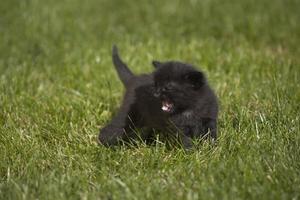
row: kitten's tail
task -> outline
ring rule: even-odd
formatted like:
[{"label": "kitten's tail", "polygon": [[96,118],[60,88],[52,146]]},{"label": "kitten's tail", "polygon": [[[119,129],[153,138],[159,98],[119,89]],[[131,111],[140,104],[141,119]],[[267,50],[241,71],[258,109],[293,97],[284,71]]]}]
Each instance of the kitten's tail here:
[{"label": "kitten's tail", "polygon": [[116,45],[113,45],[112,52],[112,59],[117,72],[119,77],[125,86],[126,87],[131,79],[135,76],[134,75],[129,69],[125,63],[123,62],[119,56],[118,51],[118,49]]}]

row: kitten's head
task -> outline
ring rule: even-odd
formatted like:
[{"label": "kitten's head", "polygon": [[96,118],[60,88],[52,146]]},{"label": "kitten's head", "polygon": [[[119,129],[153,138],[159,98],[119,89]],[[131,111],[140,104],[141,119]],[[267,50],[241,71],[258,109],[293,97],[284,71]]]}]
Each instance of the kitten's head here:
[{"label": "kitten's head", "polygon": [[162,111],[168,114],[172,114],[181,112],[187,109],[192,109],[196,101],[199,94],[199,90],[206,84],[206,80],[203,73],[194,69],[191,65],[178,62],[166,62],[162,63],[157,61],[153,61],[152,65],[153,64],[156,69],[154,73],[155,93],[154,95],[160,99],[161,103],[161,107]]}]

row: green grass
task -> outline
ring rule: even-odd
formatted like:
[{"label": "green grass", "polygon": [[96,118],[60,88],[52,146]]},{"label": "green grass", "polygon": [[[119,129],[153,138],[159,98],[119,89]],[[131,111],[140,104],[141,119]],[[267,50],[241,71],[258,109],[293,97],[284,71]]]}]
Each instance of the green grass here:
[{"label": "green grass", "polygon": [[[71,0],[40,1],[36,0],[1,0],[0,5],[0,199],[282,199],[300,199],[300,47],[300,2],[296,0],[201,0],[180,1],[176,0],[157,1],[91,0],[87,1]],[[98,146],[96,140],[99,129],[107,123],[118,108],[124,90],[112,66],[110,51],[113,43],[118,45],[122,56],[136,73],[150,72],[152,59],[163,60],[174,59],[193,63],[205,71],[220,100],[219,133],[218,144],[215,148],[203,143],[197,150],[186,154],[182,149],[166,150],[163,144],[149,147],[142,144],[135,148],[122,146],[113,150]]]}]

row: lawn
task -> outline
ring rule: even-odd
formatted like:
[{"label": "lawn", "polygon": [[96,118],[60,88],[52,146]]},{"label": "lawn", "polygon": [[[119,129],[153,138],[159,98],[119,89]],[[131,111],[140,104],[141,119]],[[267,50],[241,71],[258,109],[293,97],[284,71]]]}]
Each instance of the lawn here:
[{"label": "lawn", "polygon": [[[53,0],[49,1],[29,0],[1,0],[0,5],[0,199],[189,199],[300,199],[300,0],[175,0],[156,1],[94,0],[85,1],[75,0]],[[136,147],[121,146],[114,149],[108,149],[97,144],[98,132],[112,117],[120,104],[124,89],[114,70],[111,60],[111,44],[117,44],[124,59],[135,73],[152,72],[151,60],[180,60],[194,64],[205,72],[220,101],[219,134],[217,145],[201,144],[195,151],[187,152],[179,148],[167,149],[162,142],[149,147],[141,143]]]}]

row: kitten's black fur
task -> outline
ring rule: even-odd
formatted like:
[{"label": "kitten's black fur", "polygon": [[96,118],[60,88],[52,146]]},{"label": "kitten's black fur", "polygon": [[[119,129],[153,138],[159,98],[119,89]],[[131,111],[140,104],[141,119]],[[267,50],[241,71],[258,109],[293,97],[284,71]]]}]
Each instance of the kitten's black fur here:
[{"label": "kitten's black fur", "polygon": [[159,130],[163,134],[173,135],[179,138],[185,148],[192,147],[192,138],[202,138],[209,137],[216,140],[217,134],[217,125],[218,107],[217,98],[209,86],[203,73],[196,70],[193,66],[184,63],[171,61],[163,63],[156,61],[152,63],[156,69],[153,73],[138,75],[134,75],[123,62],[119,57],[117,47],[114,45],[112,53],[113,62],[118,74],[126,89],[126,92],[121,107],[116,115],[107,126],[100,130],[99,139],[100,143],[107,146],[112,146],[116,145],[121,141],[127,141],[137,136],[135,132],[136,128],[142,128],[142,132],[139,137],[143,139],[151,138],[153,129]]}]

